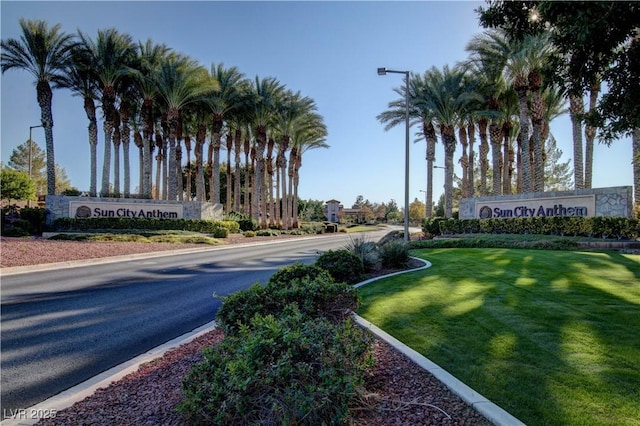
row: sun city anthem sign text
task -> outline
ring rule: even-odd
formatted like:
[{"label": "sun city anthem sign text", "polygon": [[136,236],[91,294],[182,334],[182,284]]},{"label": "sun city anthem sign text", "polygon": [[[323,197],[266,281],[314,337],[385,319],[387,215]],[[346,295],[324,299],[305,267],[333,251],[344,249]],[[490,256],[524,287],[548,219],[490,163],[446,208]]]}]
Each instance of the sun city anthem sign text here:
[{"label": "sun city anthem sign text", "polygon": [[77,219],[88,218],[119,218],[142,219],[178,219],[183,218],[183,206],[179,204],[154,204],[132,203],[111,203],[89,202],[75,202],[70,202],[69,209],[70,216]]},{"label": "sun city anthem sign text", "polygon": [[477,203],[475,207],[475,217],[480,219],[497,218],[516,218],[539,217],[572,216],[594,216],[595,208],[595,198],[592,194],[587,196],[566,197],[558,198],[541,198],[531,199],[484,201]]}]

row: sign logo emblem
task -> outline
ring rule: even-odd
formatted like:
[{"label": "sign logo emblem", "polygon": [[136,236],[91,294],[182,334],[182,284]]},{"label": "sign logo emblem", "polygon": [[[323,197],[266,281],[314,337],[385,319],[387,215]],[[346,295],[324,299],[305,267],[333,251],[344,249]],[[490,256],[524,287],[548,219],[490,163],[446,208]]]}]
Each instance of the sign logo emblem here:
[{"label": "sign logo emblem", "polygon": [[78,219],[90,218],[92,213],[91,210],[88,206],[85,205],[81,205],[83,206],[78,207],[75,214],[75,218]]},{"label": "sign logo emblem", "polygon": [[491,208],[487,206],[484,206],[480,209],[479,214],[480,219],[487,219],[492,217],[492,212]]}]

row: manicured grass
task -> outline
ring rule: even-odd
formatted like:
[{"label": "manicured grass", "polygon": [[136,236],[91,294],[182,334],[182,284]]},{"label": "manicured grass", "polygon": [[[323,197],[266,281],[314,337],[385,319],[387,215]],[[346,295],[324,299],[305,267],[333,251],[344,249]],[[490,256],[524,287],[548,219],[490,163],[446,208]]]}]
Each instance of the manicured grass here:
[{"label": "manicured grass", "polygon": [[359,288],[362,303],[359,314],[435,362],[474,389],[529,425],[640,425],[640,256],[620,253],[505,249],[431,249],[412,251],[413,255],[433,262],[432,268],[384,279]]},{"label": "manicured grass", "polygon": [[340,231],[343,232],[349,233],[362,232],[367,232],[379,230],[385,228],[380,226],[372,225],[355,225],[357,226],[344,227],[340,226]]}]

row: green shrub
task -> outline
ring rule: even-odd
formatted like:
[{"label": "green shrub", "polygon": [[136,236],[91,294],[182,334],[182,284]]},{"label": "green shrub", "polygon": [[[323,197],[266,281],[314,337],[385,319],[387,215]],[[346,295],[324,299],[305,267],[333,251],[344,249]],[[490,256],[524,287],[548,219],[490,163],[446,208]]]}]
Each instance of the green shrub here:
[{"label": "green shrub", "polygon": [[238,224],[241,231],[252,231],[256,230],[258,226],[257,222],[252,219],[243,219],[238,221]]},{"label": "green shrub", "polygon": [[379,254],[382,266],[388,268],[402,268],[407,266],[409,262],[409,249],[407,244],[403,241],[391,241],[379,247]]},{"label": "green shrub", "polygon": [[45,208],[18,207],[15,205],[10,205],[2,209],[2,235],[9,236],[18,236],[41,235],[45,228],[46,212]]},{"label": "green shrub", "polygon": [[258,236],[275,236],[280,235],[280,232],[276,230],[268,229],[263,229],[256,232],[257,237]]},{"label": "green shrub", "polygon": [[294,264],[281,268],[272,275],[269,279],[267,285],[290,285],[291,282],[295,280],[300,280],[305,278],[313,280],[320,279],[329,283],[333,282],[333,279],[327,271],[315,265],[306,265],[300,262],[295,262]]},{"label": "green shrub", "polygon": [[243,232],[243,235],[246,237],[254,237],[256,236],[256,232],[248,230],[247,230]]},{"label": "green shrub", "polygon": [[205,361],[195,366],[189,373],[183,383],[184,398],[178,409],[184,415],[186,425],[232,425],[241,424],[302,425],[343,424],[348,420],[349,405],[362,383],[367,362],[370,339],[366,332],[351,321],[346,321],[335,324],[323,319],[310,319],[292,307],[287,307],[280,317],[255,315],[252,319],[250,327],[242,327],[238,336],[226,336],[218,347],[208,348],[204,351]]},{"label": "green shrub", "polygon": [[598,237],[596,238],[637,239],[640,235],[639,220],[630,218],[595,216],[597,217],[557,216],[545,217],[508,218],[504,219],[468,219],[462,220],[450,219],[444,220],[439,223],[442,234],[464,234],[468,233],[542,235],[575,236]]},{"label": "green shrub", "polygon": [[320,267],[328,271],[335,281],[339,282],[343,282],[351,284],[361,281],[364,271],[364,265],[362,261],[358,256],[345,249],[340,250],[330,250],[323,253],[318,257],[315,264]]},{"label": "green shrub", "polygon": [[236,221],[228,220],[224,220],[219,223],[223,226],[223,227],[227,229],[229,234],[230,233],[234,234],[240,232],[240,227],[238,222]]},{"label": "green shrub", "polygon": [[[255,284],[248,289],[234,293],[224,298],[224,303],[217,312],[216,321],[220,328],[229,334],[236,333],[241,326],[249,324],[252,317],[257,314],[264,315],[277,315],[287,306],[293,304],[303,313],[313,318],[324,317],[334,321],[342,320],[358,307],[359,301],[356,290],[351,286],[341,283],[336,283],[320,268],[308,268],[303,272],[297,267],[277,275],[264,286]],[[285,276],[292,277],[290,281],[285,280]]]},{"label": "green shrub", "polygon": [[441,222],[447,219],[442,217],[433,217],[431,218],[423,218],[422,223],[422,230],[425,235],[441,235],[440,222]]},{"label": "green shrub", "polygon": [[[212,234],[217,238],[222,238],[227,236],[229,232],[229,228],[238,229],[228,221],[225,222],[221,221],[189,219],[156,219],[108,218],[98,217],[96,218],[77,219],[73,218],[59,218],[53,221],[52,227],[52,231],[76,231],[103,230],[177,230]],[[226,232],[218,231],[223,228]]]},{"label": "green shrub", "polygon": [[338,232],[338,224],[329,222],[325,222],[324,225],[324,232],[329,233],[334,233]]},{"label": "green shrub", "polygon": [[351,237],[345,248],[356,255],[362,260],[365,271],[370,271],[376,268],[379,261],[379,256],[377,250],[377,246],[374,242],[368,241],[364,235],[358,235],[360,236]]},{"label": "green shrub", "polygon": [[229,229],[225,227],[217,227],[219,228],[215,228],[212,233],[211,233],[214,238],[227,238],[229,233]]}]

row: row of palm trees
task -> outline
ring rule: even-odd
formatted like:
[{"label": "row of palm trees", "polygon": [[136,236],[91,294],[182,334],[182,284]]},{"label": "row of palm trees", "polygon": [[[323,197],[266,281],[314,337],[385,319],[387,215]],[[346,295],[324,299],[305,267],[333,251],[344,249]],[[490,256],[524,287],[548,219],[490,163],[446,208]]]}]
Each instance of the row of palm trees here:
[{"label": "row of palm trees", "polygon": [[[54,162],[52,98],[52,88],[66,88],[82,99],[89,123],[88,134],[90,149],[90,195],[131,197],[130,152],[131,138],[138,149],[140,197],[182,201],[192,195],[191,173],[195,173],[196,200],[220,203],[220,150],[225,138],[227,157],[226,211],[244,213],[259,220],[262,227],[278,225],[288,229],[297,227],[297,192],[302,154],[309,149],[326,147],[327,129],[314,101],[288,89],[274,77],[248,79],[235,67],[214,64],[208,69],[187,56],[150,40],[136,43],[131,37],[114,29],[100,30],[95,39],[80,31],[75,35],[64,34],[58,25],[49,28],[46,22],[21,19],[21,39],[2,40],[2,72],[11,69],[27,70],[35,77],[47,149],[48,194],[55,194],[55,176],[50,174]],[[104,149],[101,188],[97,188],[98,107],[102,110]],[[123,192],[120,183],[121,157],[124,171]],[[205,175],[209,177],[209,190],[206,194]],[[183,147],[186,152],[186,167],[183,168]],[[154,154],[155,158],[155,185],[153,180]],[[208,146],[206,164],[204,146]]]},{"label": "row of palm trees", "polygon": [[[595,128],[586,126],[586,143],[583,157],[582,122],[584,112],[583,99],[579,96],[569,96],[570,109],[566,108],[567,101],[559,87],[543,80],[543,71],[553,53],[553,46],[547,34],[528,36],[520,41],[510,39],[500,30],[487,30],[473,38],[467,45],[468,59],[452,67],[432,68],[421,74],[411,74],[408,85],[395,89],[401,98],[389,103],[389,107],[377,117],[387,130],[404,122],[405,106],[405,90],[409,89],[409,106],[412,123],[421,125],[419,136],[426,139],[427,180],[427,215],[432,216],[432,178],[438,132],[445,151],[445,216],[452,217],[454,155],[459,143],[463,149],[459,162],[462,168],[461,189],[462,197],[538,192],[544,191],[545,142],[550,135],[549,123],[556,117],[570,111],[574,130],[574,184],[576,189],[591,188]],[[590,93],[589,109],[594,109],[599,87],[596,83]],[[476,133],[479,138],[478,159],[475,151]],[[480,177],[474,176],[478,168]]]}]

